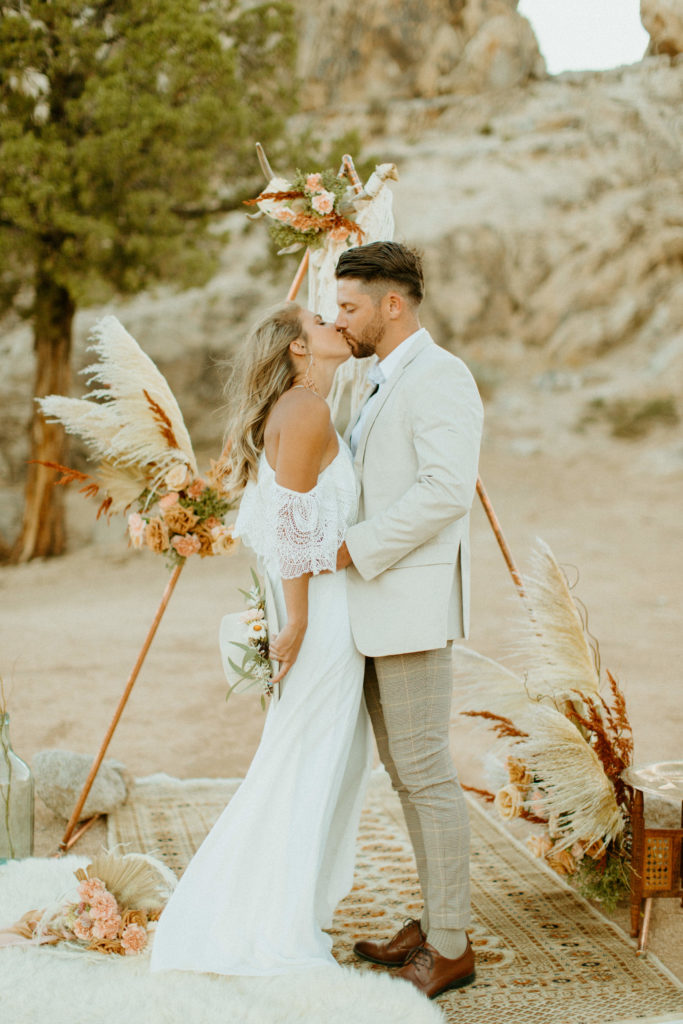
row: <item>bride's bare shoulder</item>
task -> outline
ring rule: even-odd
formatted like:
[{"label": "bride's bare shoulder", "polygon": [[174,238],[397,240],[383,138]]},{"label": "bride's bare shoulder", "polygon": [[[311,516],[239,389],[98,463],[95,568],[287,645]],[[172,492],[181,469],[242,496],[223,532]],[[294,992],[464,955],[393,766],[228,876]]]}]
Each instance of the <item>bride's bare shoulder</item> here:
[{"label": "bride's bare shoulder", "polygon": [[311,390],[304,388],[291,388],[282,395],[274,405],[269,418],[269,423],[277,424],[279,431],[292,427],[305,427],[310,430],[326,430],[330,422],[330,411],[326,401]]}]

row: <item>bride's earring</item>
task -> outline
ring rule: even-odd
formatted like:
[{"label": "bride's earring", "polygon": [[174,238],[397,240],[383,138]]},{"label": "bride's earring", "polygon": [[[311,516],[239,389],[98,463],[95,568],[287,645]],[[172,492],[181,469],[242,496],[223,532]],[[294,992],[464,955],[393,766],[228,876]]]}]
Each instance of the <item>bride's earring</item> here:
[{"label": "bride's earring", "polygon": [[309,389],[317,393],[317,386],[311,375],[310,371],[313,364],[313,356],[311,355],[306,371],[301,382],[301,386],[307,389]]}]

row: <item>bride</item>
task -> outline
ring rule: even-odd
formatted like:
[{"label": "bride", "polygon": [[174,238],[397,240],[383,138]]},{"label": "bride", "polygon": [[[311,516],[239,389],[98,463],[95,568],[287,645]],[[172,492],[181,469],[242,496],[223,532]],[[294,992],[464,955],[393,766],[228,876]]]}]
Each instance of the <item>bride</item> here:
[{"label": "bride", "polygon": [[243,495],[235,530],[257,554],[261,570],[268,575],[281,631],[271,642],[271,658],[280,664],[274,680],[282,680],[280,700],[270,706],[259,747],[243,782],[184,873],[157,926],[151,962],[152,971],[176,969],[224,974],[271,975],[334,963],[328,929],[335,906],[351,889],[355,840],[370,764],[369,720],[362,695],[364,660],[353,645],[347,613],[345,571],[335,572],[337,550],[357,512],[357,491],[351,455],[333,428],[326,400],[336,368],[351,355],[347,343],[330,323],[289,302],[259,321],[247,341],[233,382],[234,412],[231,425],[231,480],[235,495]]}]

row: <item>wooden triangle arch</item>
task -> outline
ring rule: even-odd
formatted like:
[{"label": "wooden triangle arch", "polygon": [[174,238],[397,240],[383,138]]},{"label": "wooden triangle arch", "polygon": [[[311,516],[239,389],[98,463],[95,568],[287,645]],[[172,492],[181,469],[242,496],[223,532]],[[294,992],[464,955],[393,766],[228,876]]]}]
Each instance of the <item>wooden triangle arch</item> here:
[{"label": "wooden triangle arch", "polygon": [[[131,693],[184,565],[184,560],[174,568],[164,590],[161,600],[111,721],[67,825],[56,856],[64,855],[101,815],[96,815],[84,822],[77,828],[82,810]],[[520,596],[524,597],[521,577],[505,540],[498,520],[480,477],[477,481],[476,489],[511,576]],[[362,183],[356,171],[352,157],[346,153],[342,159],[339,176],[348,178],[358,193],[362,190]],[[293,300],[296,296],[308,269],[309,253],[307,249],[297,270],[287,295],[287,300]],[[262,169],[269,181],[273,175],[262,147],[257,143],[257,150]]]}]

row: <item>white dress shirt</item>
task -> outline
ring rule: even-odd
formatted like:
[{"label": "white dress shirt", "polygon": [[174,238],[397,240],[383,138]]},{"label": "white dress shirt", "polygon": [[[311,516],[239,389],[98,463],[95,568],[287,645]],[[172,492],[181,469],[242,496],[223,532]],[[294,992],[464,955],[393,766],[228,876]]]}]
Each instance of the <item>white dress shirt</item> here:
[{"label": "white dress shirt", "polygon": [[356,421],[349,437],[349,445],[354,456],[355,456],[366,419],[379,393],[379,390],[395,371],[402,359],[423,329],[421,328],[405,339],[383,359],[371,366],[368,372],[368,380],[376,386],[361,407]]}]

